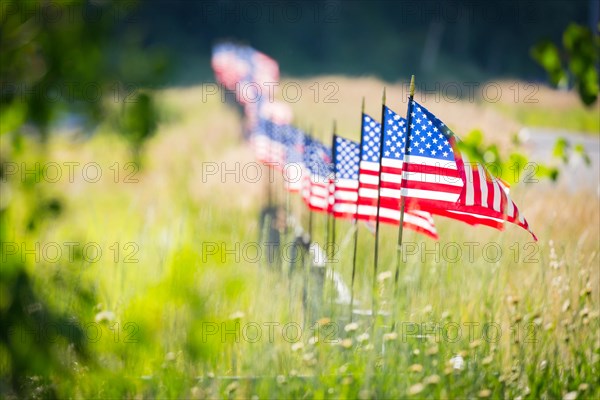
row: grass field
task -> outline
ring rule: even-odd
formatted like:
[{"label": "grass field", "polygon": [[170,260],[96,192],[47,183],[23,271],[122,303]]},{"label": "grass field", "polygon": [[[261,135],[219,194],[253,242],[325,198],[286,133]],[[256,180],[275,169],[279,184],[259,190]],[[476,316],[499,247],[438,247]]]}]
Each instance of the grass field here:
[{"label": "grass field", "polygon": [[[512,195],[540,240],[536,244],[526,231],[510,225],[504,232],[472,227],[440,218],[436,220],[441,240],[437,242],[407,231],[397,297],[393,297],[393,273],[396,263],[396,227],[382,226],[377,302],[391,316],[350,318],[348,306],[334,304],[328,282],[323,300],[311,305],[308,319],[301,305],[303,274],[276,273],[257,261],[258,213],[266,201],[267,169],[257,183],[242,171],[254,162],[251,150],[241,139],[241,117],[217,95],[203,99],[203,87],[166,90],[157,94],[162,114],[159,132],[146,144],[142,170],[131,164],[127,145],[105,125],[89,139],[56,134],[45,148],[26,138],[26,150],[13,159],[19,166],[55,162],[63,169],[60,179],[41,178],[39,196],[59,198],[65,208],[59,217],[27,231],[27,208],[41,199],[18,187],[9,193],[11,229],[7,239],[18,244],[35,287],[49,306],[70,316],[85,328],[91,357],[85,361],[66,342],[54,344],[63,369],[52,370],[48,378],[29,377],[34,396],[43,397],[50,386],[63,398],[523,398],[598,398],[600,369],[599,267],[600,211],[597,194],[584,190],[569,193],[544,182],[513,187]],[[325,139],[335,118],[340,135],[357,139],[361,96],[366,95],[367,112],[379,118],[382,83],[374,79],[353,80],[337,77],[298,81],[304,95],[292,105],[299,125]],[[507,149],[520,123],[494,105],[483,102],[423,102],[459,134],[481,128],[487,140]],[[355,297],[359,308],[370,308],[373,282],[373,235],[360,223]],[[350,284],[353,223],[339,220],[336,227],[338,248],[330,265]],[[388,86],[388,104],[399,111],[406,109],[401,85]],[[306,227],[308,211],[296,197],[291,199],[291,211]],[[325,215],[315,215],[315,240],[325,246]],[[338,84],[332,103],[324,102],[325,83]],[[275,185],[275,197],[283,204],[285,195],[279,178]],[[31,335],[16,338],[22,349],[27,349]],[[2,348],[2,375],[11,364]],[[72,180],[64,165],[76,161]],[[321,91],[318,98],[310,88],[316,82]],[[207,174],[208,166],[218,168],[218,174]]]}]

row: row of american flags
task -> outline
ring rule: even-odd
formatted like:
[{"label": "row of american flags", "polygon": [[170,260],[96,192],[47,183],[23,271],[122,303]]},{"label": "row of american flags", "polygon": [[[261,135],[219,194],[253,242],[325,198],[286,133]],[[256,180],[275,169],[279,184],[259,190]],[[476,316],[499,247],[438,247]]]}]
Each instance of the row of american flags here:
[{"label": "row of american flags", "polygon": [[[381,121],[363,112],[361,117],[360,138],[358,142],[334,134],[330,144],[325,144],[292,124],[293,113],[287,104],[261,97],[262,88],[279,80],[279,68],[277,62],[266,55],[248,46],[224,43],[214,46],[212,65],[218,82],[236,93],[236,100],[244,109],[249,141],[258,160],[282,171],[287,190],[300,194],[308,207],[314,211],[328,213],[337,218],[350,219],[399,225],[403,213],[403,226],[435,239],[439,238],[432,215],[445,217],[472,225],[483,225],[502,230],[508,222],[526,229],[537,240],[527,221],[509,195],[508,185],[491,174],[482,164],[470,161],[460,149],[460,140],[443,122],[418,102],[409,100],[406,119],[383,104]],[[248,88],[254,88],[255,92],[248,96]]]}]

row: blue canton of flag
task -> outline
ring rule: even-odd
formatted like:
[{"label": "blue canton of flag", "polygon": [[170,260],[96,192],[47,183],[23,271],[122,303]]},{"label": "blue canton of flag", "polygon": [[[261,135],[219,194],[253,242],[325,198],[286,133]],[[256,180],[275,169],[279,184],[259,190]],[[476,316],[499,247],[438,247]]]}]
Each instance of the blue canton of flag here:
[{"label": "blue canton of flag", "polygon": [[358,195],[358,188],[360,145],[353,141],[340,137],[336,136],[334,143],[335,164],[334,165],[335,179],[333,196],[334,200],[333,207],[333,214],[337,217],[356,218],[356,211]]},{"label": "blue canton of flag", "polygon": [[361,160],[374,163],[379,163],[380,141],[381,128],[379,123],[369,116],[365,114],[363,116],[363,128],[362,139]]},{"label": "blue canton of flag", "polygon": [[381,125],[371,117],[363,113],[363,119],[361,139],[361,151],[359,169],[359,182],[358,197],[357,218],[367,220],[374,220],[377,212],[377,204],[379,181],[379,171],[381,132]]},{"label": "blue canton of flag", "polygon": [[[451,131],[437,118],[423,107],[414,102],[410,106],[411,123],[410,128],[410,136],[407,143],[403,141],[406,146],[406,155],[399,167],[402,169],[402,184],[401,193],[407,200],[408,207],[426,210],[444,209],[449,207],[457,201],[463,185],[454,151],[455,145],[455,139]],[[459,157],[458,163],[462,165]]]},{"label": "blue canton of flag", "polygon": [[411,114],[412,118],[411,129],[411,139],[407,151],[407,155],[412,155],[432,158],[440,160],[447,160],[455,163],[453,147],[451,141],[453,134],[445,125],[445,124],[423,107],[415,103]]}]

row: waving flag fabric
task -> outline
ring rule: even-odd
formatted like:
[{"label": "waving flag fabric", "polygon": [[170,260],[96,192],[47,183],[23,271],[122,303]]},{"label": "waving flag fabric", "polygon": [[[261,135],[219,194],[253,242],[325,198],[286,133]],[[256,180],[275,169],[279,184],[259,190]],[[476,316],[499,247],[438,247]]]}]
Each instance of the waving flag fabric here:
[{"label": "waving flag fabric", "polygon": [[304,163],[308,174],[304,180],[303,196],[306,203],[312,210],[328,212],[329,206],[329,196],[330,192],[329,188],[333,170],[331,149],[316,139],[309,137],[305,139]]},{"label": "waving flag fabric", "polygon": [[[335,181],[333,193],[333,212],[336,217],[351,218],[356,218],[359,182],[359,165],[360,147],[358,143],[340,137],[336,137],[334,150],[335,160],[334,170],[335,174]],[[433,219],[429,213],[421,211],[406,211],[404,217],[404,227],[423,233],[433,238],[437,239],[437,234]],[[399,200],[395,198],[394,209],[390,206],[386,209],[383,208],[383,197],[380,212],[380,221],[399,225],[400,215]],[[375,208],[377,198],[375,198]]]},{"label": "waving flag fabric", "polygon": [[381,127],[379,123],[369,116],[363,113],[363,120],[360,155],[359,170],[358,204],[357,209],[357,218],[363,220],[375,220],[377,211],[377,205],[379,181],[379,167]]},{"label": "waving flag fabric", "polygon": [[263,118],[259,118],[258,126],[257,127],[252,134],[250,140],[251,145],[254,150],[256,158],[263,163],[268,163],[276,166],[285,164],[286,154],[286,149],[282,138],[287,125],[279,125],[270,120]]},{"label": "waving flag fabric", "polygon": [[218,82],[230,90],[235,90],[237,84],[250,76],[252,68],[250,62],[251,60],[244,56],[240,47],[230,43],[221,43],[214,46],[211,60],[211,64]]},{"label": "waving flag fabric", "polygon": [[[464,187],[455,210],[448,211],[456,215],[475,215],[481,219],[485,218],[488,220],[494,221],[502,227],[505,221],[515,224],[527,230],[537,242],[537,237],[530,228],[528,223],[518,209],[516,205],[509,196],[509,189],[502,181],[496,178],[480,164],[464,162],[464,167]],[[485,224],[492,226],[492,223]]]},{"label": "waving flag fabric", "polygon": [[[448,211],[459,207],[452,200],[443,202],[443,196],[448,193],[458,193],[462,191],[463,183],[462,179],[456,178],[454,174],[456,163],[452,157],[452,176],[446,171],[446,175],[438,177],[432,174],[445,171],[440,167],[440,172],[434,168],[427,170],[430,174],[426,175],[423,164],[417,165],[420,169],[419,176],[412,176],[413,179],[402,182],[402,172],[404,152],[406,137],[406,120],[387,107],[384,107],[385,119],[385,125],[382,160],[381,189],[381,203],[383,209],[399,209],[399,199],[402,185],[415,188],[419,184],[421,192],[415,192],[428,195],[427,199],[412,200],[407,202],[406,208],[410,210],[421,208],[429,210],[436,214],[455,219],[474,225],[483,224],[497,228],[501,228],[503,222],[468,212]],[[433,137],[434,127],[431,132],[426,132],[415,144],[419,154],[423,154],[434,145],[440,146],[439,132],[437,137]],[[432,202],[431,197],[438,194],[438,202]],[[446,192],[439,194],[434,192],[435,189]],[[426,142],[431,136],[432,143]],[[433,192],[425,192],[426,188]],[[432,150],[437,152],[440,148]],[[414,194],[415,190],[409,191]]]},{"label": "waving flag fabric", "polygon": [[[508,195],[506,186],[494,177],[481,164],[465,162],[457,145],[457,139],[449,128],[423,106],[413,101],[409,106],[412,119],[406,152],[405,161],[402,166],[403,176],[401,192],[406,198],[409,208],[417,208],[473,224],[481,224],[502,229],[504,220],[516,224],[529,231],[533,237],[537,240],[526,221]],[[400,140],[404,142],[408,138],[404,137]]]},{"label": "waving flag fabric", "polygon": [[230,43],[221,43],[214,46],[211,60],[211,64],[216,76],[218,82],[230,90],[235,91],[236,97],[239,103],[243,105],[255,103],[259,102],[264,95],[267,83],[279,82],[279,67],[277,62],[265,54],[254,49],[248,46],[237,45]]}]

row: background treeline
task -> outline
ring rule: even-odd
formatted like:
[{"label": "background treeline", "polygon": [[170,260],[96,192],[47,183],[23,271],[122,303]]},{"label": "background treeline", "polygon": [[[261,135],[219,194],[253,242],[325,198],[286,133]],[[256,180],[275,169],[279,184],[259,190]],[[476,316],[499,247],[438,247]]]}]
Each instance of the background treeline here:
[{"label": "background treeline", "polygon": [[273,1],[204,0],[200,1],[153,1],[140,3],[134,14],[123,23],[129,28],[136,23],[144,34],[143,42],[150,47],[165,49],[176,63],[170,75],[172,83],[184,83],[212,78],[208,60],[212,44],[219,39],[232,39],[250,44],[279,60],[283,74],[298,76],[325,74],[374,75],[393,82],[416,72],[423,79],[487,79],[497,77],[514,77],[532,80],[545,80],[545,72],[533,62],[529,54],[531,48],[542,38],[560,42],[562,33],[570,22],[596,28],[598,17],[598,2],[593,0],[508,1],[422,1],[385,0],[367,1],[317,0],[304,2],[291,0]]}]

